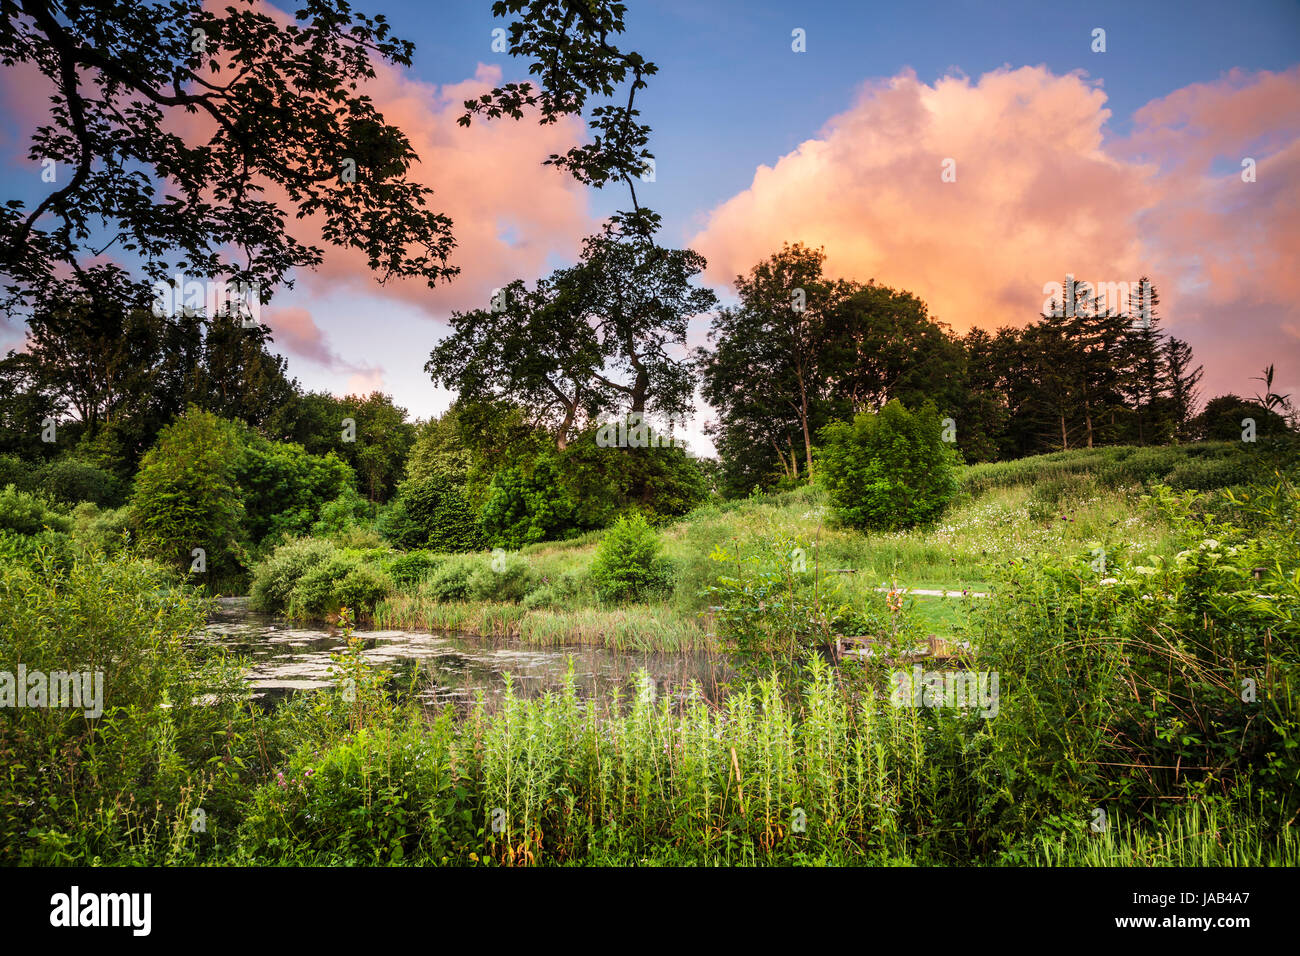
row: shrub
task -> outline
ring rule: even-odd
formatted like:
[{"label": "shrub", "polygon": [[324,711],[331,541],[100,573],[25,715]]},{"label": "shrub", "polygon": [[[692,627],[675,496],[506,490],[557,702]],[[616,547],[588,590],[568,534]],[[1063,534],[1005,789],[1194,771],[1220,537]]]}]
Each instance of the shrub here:
[{"label": "shrub", "polygon": [[246,713],[246,691],[236,667],[200,664],[186,646],[186,638],[203,627],[205,606],[193,589],[176,586],[175,573],[152,562],[88,554],[63,567],[0,564],[0,669],[12,673],[20,661],[31,671],[81,671],[98,674],[103,714],[87,718],[84,708],[34,707],[9,710],[0,722],[0,752],[5,772],[0,794],[0,864],[61,864],[112,859],[122,863],[177,862],[187,846],[212,838],[190,831],[191,808],[205,806],[211,829],[227,827],[231,793],[247,786],[228,786],[244,761],[242,713]]},{"label": "shrub", "polygon": [[582,578],[573,572],[564,572],[555,577],[540,579],[536,588],[524,596],[522,603],[526,609],[572,607],[577,603],[582,592]]},{"label": "shrub", "polygon": [[520,555],[508,555],[497,551],[488,563],[479,563],[467,582],[466,592],[469,599],[486,601],[519,602],[536,586],[536,578],[527,560]]},{"label": "shrub", "polygon": [[139,543],[146,553],[174,565],[190,567],[192,548],[205,548],[208,568],[228,571],[240,552],[244,506],[236,482],[236,469],[241,449],[238,435],[232,423],[192,406],[186,413],[160,431],[157,441],[142,460],[130,504]]},{"label": "shrub", "polygon": [[66,533],[46,529],[33,534],[24,534],[9,530],[0,530],[0,563],[15,563],[34,568],[46,563],[52,568],[65,569],[71,566],[75,557],[75,550],[72,539]]},{"label": "shrub", "polygon": [[339,552],[332,543],[321,539],[303,538],[289,541],[277,548],[254,568],[249,602],[255,609],[272,613],[286,611],[297,583],[308,571],[333,558]]},{"label": "shrub", "polygon": [[437,601],[454,601],[468,599],[471,578],[484,561],[480,555],[465,555],[450,558],[444,562],[425,579],[420,589],[421,593]]},{"label": "shrub", "polygon": [[35,481],[36,475],[31,465],[16,456],[7,454],[0,454],[0,488],[11,484],[24,491],[30,491]]},{"label": "shrub", "polygon": [[114,506],[121,502],[121,488],[116,476],[93,465],[71,458],[64,458],[53,462],[41,469],[38,479],[39,486],[51,499],[69,504],[88,501],[100,506]]},{"label": "shrub", "polygon": [[393,593],[393,582],[389,577],[370,565],[360,564],[349,569],[342,579],[336,583],[334,596],[335,609],[345,607],[357,612],[371,613],[376,603]]},{"label": "shrub", "polygon": [[622,516],[607,532],[598,546],[591,565],[590,576],[602,598],[615,601],[643,598],[654,592],[671,588],[672,580],[671,568],[660,556],[661,545],[657,534],[641,513]]},{"label": "shrub", "polygon": [[128,506],[102,510],[90,502],[83,502],[74,509],[72,515],[73,535],[80,543],[110,553],[115,553],[129,543],[131,530],[131,514]]},{"label": "shrub", "polygon": [[336,613],[344,606],[356,612],[371,612],[377,601],[389,595],[393,589],[391,579],[376,569],[365,564],[359,555],[345,552],[336,552],[306,570],[294,585],[288,601],[288,611],[292,617],[318,617]]},{"label": "shrub", "polygon": [[36,534],[45,528],[66,533],[71,527],[71,519],[53,509],[49,503],[37,495],[19,490],[12,483],[0,490],[0,531],[11,531],[20,534]]},{"label": "shrub", "polygon": [[401,485],[396,501],[386,510],[381,530],[396,546],[404,548],[425,548],[432,551],[454,553],[478,550],[483,546],[483,536],[477,519],[460,489],[445,476],[434,474],[423,478],[408,480]]},{"label": "shrub", "polygon": [[392,581],[399,586],[409,586],[417,583],[438,565],[438,561],[425,551],[415,551],[402,554],[388,562],[385,571]]},{"label": "shrub", "polygon": [[826,488],[832,507],[845,524],[861,529],[898,530],[936,519],[958,491],[957,468],[960,461],[951,443],[942,440],[943,425],[934,407],[928,404],[913,414],[895,400],[886,404],[877,414],[865,413],[857,415],[852,423],[834,422],[821,431],[820,467],[818,478]]}]

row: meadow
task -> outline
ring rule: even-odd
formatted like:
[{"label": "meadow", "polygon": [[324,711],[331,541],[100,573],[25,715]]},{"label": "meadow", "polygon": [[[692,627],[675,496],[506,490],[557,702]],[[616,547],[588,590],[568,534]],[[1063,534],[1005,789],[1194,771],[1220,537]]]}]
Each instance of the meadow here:
[{"label": "meadow", "polygon": [[[884,656],[834,662],[813,652],[782,673],[775,653],[738,678],[721,700],[707,700],[696,686],[661,688],[642,678],[606,697],[584,697],[572,683],[537,697],[507,692],[495,704],[432,711],[365,658],[360,639],[334,657],[335,688],[298,695],[268,712],[251,704],[239,661],[184,640],[205,622],[209,598],[167,568],[123,550],[43,545],[0,562],[0,609],[7,657],[35,670],[72,657],[106,673],[108,707],[96,721],[63,708],[13,710],[0,727],[0,861],[13,864],[710,865],[1296,865],[1300,733],[1296,689],[1300,573],[1294,469],[1208,492],[1106,482],[1084,468],[1041,482],[1019,462],[1004,480],[986,469],[966,471],[964,492],[932,528],[868,536],[834,526],[814,489],[708,505],[657,531],[672,584],[651,601],[603,604],[589,575],[598,536],[527,547],[518,555],[410,556],[355,549],[382,575],[408,576],[376,601],[373,617],[381,626],[475,628],[535,642],[744,650],[755,634],[813,640],[838,627],[902,635]],[[890,694],[900,647],[933,632],[969,641],[970,656],[942,667],[1002,677],[995,715],[960,706],[900,706]],[[987,598],[885,601],[879,584],[987,590]],[[449,587],[510,589],[511,601],[435,599]],[[753,547],[756,563],[731,571],[736,550]],[[806,547],[807,568],[792,569],[790,541]],[[286,582],[260,571],[263,589]],[[351,611],[335,619],[350,634]]]}]

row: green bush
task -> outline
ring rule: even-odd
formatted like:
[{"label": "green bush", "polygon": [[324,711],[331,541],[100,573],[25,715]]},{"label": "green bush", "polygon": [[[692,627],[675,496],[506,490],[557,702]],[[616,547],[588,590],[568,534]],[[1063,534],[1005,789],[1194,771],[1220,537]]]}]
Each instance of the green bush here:
[{"label": "green bush", "polygon": [[[206,606],[196,591],[177,585],[175,572],[151,562],[88,553],[65,566],[0,564],[0,670],[13,673],[20,662],[31,672],[76,671],[99,675],[101,715],[85,715],[95,707],[28,707],[8,710],[0,723],[0,864],[53,865],[111,860],[123,864],[187,862],[198,843],[212,847],[212,834],[234,824],[227,813],[247,783],[236,780],[248,754],[241,743],[248,694],[236,666],[197,660],[185,640],[203,627]],[[208,834],[191,831],[192,809],[201,805],[207,810]]]},{"label": "green bush", "polygon": [[35,568],[46,562],[51,568],[66,569],[73,563],[76,553],[72,538],[63,532],[46,529],[33,534],[26,534],[0,529],[0,563],[16,563]]},{"label": "green bush", "polygon": [[255,609],[270,613],[284,612],[288,609],[294,590],[301,578],[314,568],[333,559],[339,551],[331,542],[313,538],[302,538],[287,542],[279,547],[255,566],[250,594],[250,603]]},{"label": "green bush", "polygon": [[426,551],[412,551],[398,556],[386,563],[385,572],[396,585],[405,587],[416,584],[425,577],[440,563]]},{"label": "green bush", "polygon": [[521,602],[526,609],[541,608],[571,608],[583,601],[583,579],[575,572],[564,572],[552,578],[543,577],[539,579],[535,588],[524,596]]},{"label": "green bush", "polygon": [[859,529],[896,530],[935,520],[945,509],[958,490],[957,469],[960,461],[951,443],[943,441],[943,425],[935,408],[928,404],[913,414],[895,400],[886,404],[877,414],[861,413],[851,423],[835,422],[822,429],[818,479],[825,486],[832,508],[845,524]]},{"label": "green bush", "polygon": [[436,568],[423,582],[420,587],[420,593],[438,602],[468,600],[471,579],[485,561],[481,555],[457,555],[449,558]]},{"label": "green bush", "polygon": [[335,585],[334,600],[337,608],[346,607],[356,612],[371,613],[378,602],[392,594],[394,587],[392,580],[374,567],[366,564],[359,564],[349,569],[345,575]]},{"label": "green bush", "polygon": [[0,490],[0,531],[11,531],[20,534],[35,534],[46,528],[61,532],[70,531],[72,524],[71,518],[57,511],[46,501],[37,495],[19,490],[12,483]]},{"label": "green bush", "polygon": [[33,490],[37,473],[30,464],[17,456],[6,454],[0,454],[0,488],[12,484],[20,490],[29,491]]},{"label": "green bush", "polygon": [[639,512],[621,517],[605,534],[595,552],[590,571],[592,582],[602,598],[613,601],[640,600],[655,592],[671,589],[672,583],[672,568],[660,555],[661,546],[657,533]]},{"label": "green bush", "polygon": [[508,602],[515,603],[521,601],[536,585],[536,577],[527,560],[521,556],[497,551],[487,563],[480,562],[471,575],[466,586],[467,597],[472,600]]},{"label": "green bush", "polygon": [[409,480],[402,483],[395,501],[385,512],[380,531],[398,547],[409,549],[422,548],[437,552],[454,553],[479,550],[484,542],[478,520],[460,489],[446,476],[435,474],[422,478]]},{"label": "green bush", "polygon": [[331,742],[323,752],[300,751],[276,778],[256,791],[239,832],[239,844],[257,861],[282,860],[287,852],[321,863],[376,864],[392,865],[418,861],[465,862],[470,847],[480,847],[481,819],[471,808],[468,793],[452,769],[451,746],[456,734],[447,717],[427,725],[418,719],[392,726],[364,728],[350,738]]},{"label": "green bush", "polygon": [[98,506],[115,506],[121,503],[122,492],[120,484],[114,475],[93,465],[71,458],[62,458],[42,467],[38,477],[38,487],[52,499],[69,504],[88,501]]}]

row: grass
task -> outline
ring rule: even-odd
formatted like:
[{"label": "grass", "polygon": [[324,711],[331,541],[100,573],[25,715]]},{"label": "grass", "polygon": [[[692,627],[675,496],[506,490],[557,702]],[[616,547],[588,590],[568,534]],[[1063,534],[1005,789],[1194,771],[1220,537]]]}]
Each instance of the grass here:
[{"label": "grass", "polygon": [[374,611],[374,621],[377,627],[402,629],[421,628],[496,637],[510,637],[535,646],[596,646],[618,651],[665,651],[674,652],[711,649],[713,644],[697,617],[673,615],[663,607],[636,605],[615,608],[583,607],[568,610],[551,608],[528,609],[516,604],[453,602],[437,602],[417,594],[399,593],[379,603]]},{"label": "grass", "polygon": [[[700,615],[708,610],[701,591],[715,580],[719,566],[709,557],[716,547],[734,548],[769,536],[790,535],[807,543],[809,567],[852,571],[835,577],[845,603],[862,602],[873,588],[896,585],[910,588],[985,591],[992,585],[994,565],[1041,556],[1063,556],[1100,546],[1112,551],[1129,547],[1143,554],[1171,555],[1168,529],[1142,505],[1140,486],[1108,488],[1077,472],[1068,482],[1039,486],[991,484],[982,490],[963,492],[936,526],[903,532],[867,534],[834,525],[820,489],[811,486],[772,496],[705,505],[661,531],[664,554],[675,569],[675,587],[659,601],[622,607],[606,606],[584,585],[538,606],[436,601],[413,587],[391,597],[377,606],[374,620],[381,627],[424,628],[516,637],[534,645],[594,645],[617,649],[680,650],[713,646]],[[583,581],[601,535],[595,532],[575,539],[527,546],[520,553],[540,581]],[[915,596],[915,612],[935,635],[954,639],[964,631],[964,600],[957,598]]]}]

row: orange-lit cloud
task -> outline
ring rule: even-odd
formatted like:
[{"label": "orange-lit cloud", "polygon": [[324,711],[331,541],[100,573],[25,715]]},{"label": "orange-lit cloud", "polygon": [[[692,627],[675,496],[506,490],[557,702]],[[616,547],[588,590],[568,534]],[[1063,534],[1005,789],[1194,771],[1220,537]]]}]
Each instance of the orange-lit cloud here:
[{"label": "orange-lit cloud", "polygon": [[473,79],[441,87],[417,81],[391,68],[381,68],[367,89],[387,121],[406,132],[421,162],[411,170],[411,178],[434,189],[431,207],[451,217],[457,246],[450,262],[462,270],[451,283],[431,290],[419,280],[395,281],[378,288],[362,253],[331,248],[318,272],[303,274],[300,284],[308,290],[375,292],[407,302],[433,316],[444,317],[453,309],[485,308],[493,291],[516,278],[531,280],[544,273],[550,256],[570,261],[576,258],[582,237],[596,229],[584,189],[569,177],[541,163],[551,153],[562,152],[585,138],[583,123],[572,118],[543,128],[533,120],[475,121],[468,129],[457,125],[464,101],[488,90],[501,81],[500,67],[480,65]]},{"label": "orange-lit cloud", "polygon": [[[1270,360],[1288,368],[1286,381],[1300,382],[1300,313],[1296,312],[1300,146],[1300,67],[1281,74],[1230,74],[1217,82],[1184,88],[1139,110],[1132,135],[1122,140],[1107,139],[1106,96],[1082,74],[1055,76],[1042,66],[994,71],[979,78],[947,77],[927,86],[910,72],[864,86],[854,107],[829,121],[818,137],[756,172],[750,187],[714,209],[692,244],[709,259],[712,279],[726,282],[790,240],[825,247],[829,274],[905,287],[927,300],[934,315],[959,330],[1025,324],[1043,308],[1043,286],[1070,273],[1084,281],[1120,283],[1148,272],[1158,285],[1167,329],[1193,342],[1207,366],[1207,389],[1247,391],[1250,376]],[[1258,183],[1242,183],[1238,161],[1248,155],[1258,162]],[[955,182],[943,181],[944,160],[955,161]]]}]

